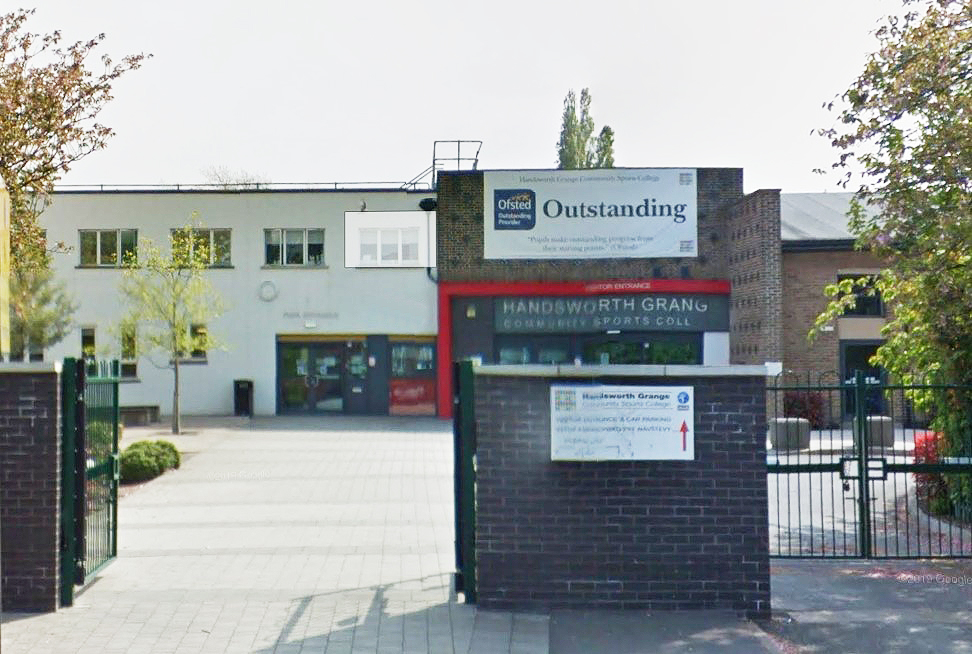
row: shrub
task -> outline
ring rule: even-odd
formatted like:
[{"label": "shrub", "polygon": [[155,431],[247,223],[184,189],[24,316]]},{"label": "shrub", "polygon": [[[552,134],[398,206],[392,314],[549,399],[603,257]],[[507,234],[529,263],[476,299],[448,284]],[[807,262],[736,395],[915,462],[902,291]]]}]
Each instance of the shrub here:
[{"label": "shrub", "polygon": [[159,451],[160,455],[163,460],[165,469],[179,469],[181,462],[181,457],[179,451],[171,442],[163,440],[158,440],[153,443]]},{"label": "shrub", "polygon": [[[944,479],[940,473],[914,473],[917,493],[920,500],[928,503],[929,510],[935,513],[948,513],[948,489]],[[915,432],[914,441],[914,451],[915,463],[935,463],[939,462],[942,436],[939,432],[931,431]]]},{"label": "shrub", "polygon": [[121,482],[130,483],[144,481],[155,478],[168,469],[178,468],[181,462],[180,454],[173,444],[167,441],[159,440],[153,442],[149,441],[140,441],[132,444],[121,453],[120,460]]},{"label": "shrub", "polygon": [[784,416],[804,418],[808,420],[812,428],[819,429],[824,426],[824,403],[822,395],[818,392],[800,391],[787,391],[784,395]]},{"label": "shrub", "polygon": [[126,483],[145,481],[156,477],[162,473],[164,468],[153,450],[146,448],[134,448],[130,446],[120,455],[120,466],[121,482]]}]

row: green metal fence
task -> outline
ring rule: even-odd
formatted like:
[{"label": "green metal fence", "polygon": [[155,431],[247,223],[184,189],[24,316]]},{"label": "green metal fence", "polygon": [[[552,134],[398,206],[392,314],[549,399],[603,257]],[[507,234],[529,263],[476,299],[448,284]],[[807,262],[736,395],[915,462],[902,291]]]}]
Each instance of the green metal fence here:
[{"label": "green metal fence", "polygon": [[118,440],[119,407],[118,400],[118,362],[93,362],[69,358],[65,360],[62,370],[62,496],[61,602],[63,607],[73,603],[74,586],[86,582],[117,555],[118,493],[119,471]]},{"label": "green metal fence", "polygon": [[[768,470],[771,555],[783,557],[937,558],[972,557],[972,388],[954,385],[895,385],[859,372],[849,379],[797,380],[782,375],[768,391]],[[936,414],[934,406],[947,402],[957,420]]]}]

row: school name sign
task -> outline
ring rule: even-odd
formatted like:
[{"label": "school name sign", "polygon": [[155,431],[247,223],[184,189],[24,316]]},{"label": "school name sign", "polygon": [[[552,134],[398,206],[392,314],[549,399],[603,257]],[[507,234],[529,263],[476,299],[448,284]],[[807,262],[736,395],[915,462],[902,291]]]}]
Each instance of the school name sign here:
[{"label": "school name sign", "polygon": [[551,460],[572,461],[639,460],[694,460],[694,386],[556,385],[551,386]]},{"label": "school name sign", "polygon": [[695,169],[653,168],[649,169],[605,169],[574,171],[484,171],[484,259],[570,259],[696,257],[698,253],[697,202],[697,173]]}]

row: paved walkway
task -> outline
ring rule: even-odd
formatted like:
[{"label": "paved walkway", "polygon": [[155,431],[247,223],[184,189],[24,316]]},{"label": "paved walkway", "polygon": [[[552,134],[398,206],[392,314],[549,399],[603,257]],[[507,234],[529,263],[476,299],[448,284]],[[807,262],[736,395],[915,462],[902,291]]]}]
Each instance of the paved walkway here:
[{"label": "paved walkway", "polygon": [[460,603],[449,589],[454,556],[451,424],[433,419],[345,418],[187,420],[188,434],[172,438],[162,427],[126,430],[124,443],[143,438],[170,438],[186,454],[183,468],[127,492],[120,505],[119,557],[68,608],[46,615],[3,614],[2,653],[239,653],[300,652],[472,654],[584,654],[816,652],[972,652],[972,561],[881,562],[773,560],[773,620],[759,625],[726,614],[587,611],[554,611],[549,615],[485,611]]},{"label": "paved walkway", "polygon": [[547,616],[476,611],[450,594],[451,572],[454,568],[451,423],[430,419],[353,419],[337,418],[200,421],[186,420],[190,434],[173,438],[162,429],[126,429],[123,441],[167,437],[188,454],[183,466],[127,494],[120,502],[119,557],[76,599],[74,607],[44,616],[4,616],[2,647],[4,654],[58,652],[330,652],[518,652],[536,654],[549,650]]}]

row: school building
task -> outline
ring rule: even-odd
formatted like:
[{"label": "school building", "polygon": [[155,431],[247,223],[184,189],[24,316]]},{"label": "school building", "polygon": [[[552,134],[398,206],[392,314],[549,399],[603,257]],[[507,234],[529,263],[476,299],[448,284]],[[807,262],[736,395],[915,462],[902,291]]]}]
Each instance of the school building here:
[{"label": "school building", "polygon": [[79,303],[73,334],[41,355],[50,360],[85,354],[116,357],[122,360],[121,405],[171,407],[172,374],[165,357],[137,353],[129,344],[139,335],[119,333],[121,261],[145,238],[166,245],[171,231],[194,219],[213,256],[208,275],[229,309],[211,324],[193,325],[227,346],[193,352],[181,368],[184,414],[230,414],[239,409],[236,381],[253,382],[252,412],[258,415],[342,413],[449,416],[452,408],[452,361],[469,358],[485,363],[561,365],[678,363],[708,365],[769,363],[799,375],[841,374],[862,366],[879,342],[884,309],[880,299],[863,303],[809,344],[805,334],[826,302],[822,287],[844,276],[875,273],[881,266],[869,253],[855,251],[845,223],[850,193],[788,194],[772,189],[744,194],[742,168],[619,168],[602,170],[441,170],[433,188],[164,188],[58,191],[40,219],[50,242],[66,242],[71,251],[54,255],[56,273]]}]

